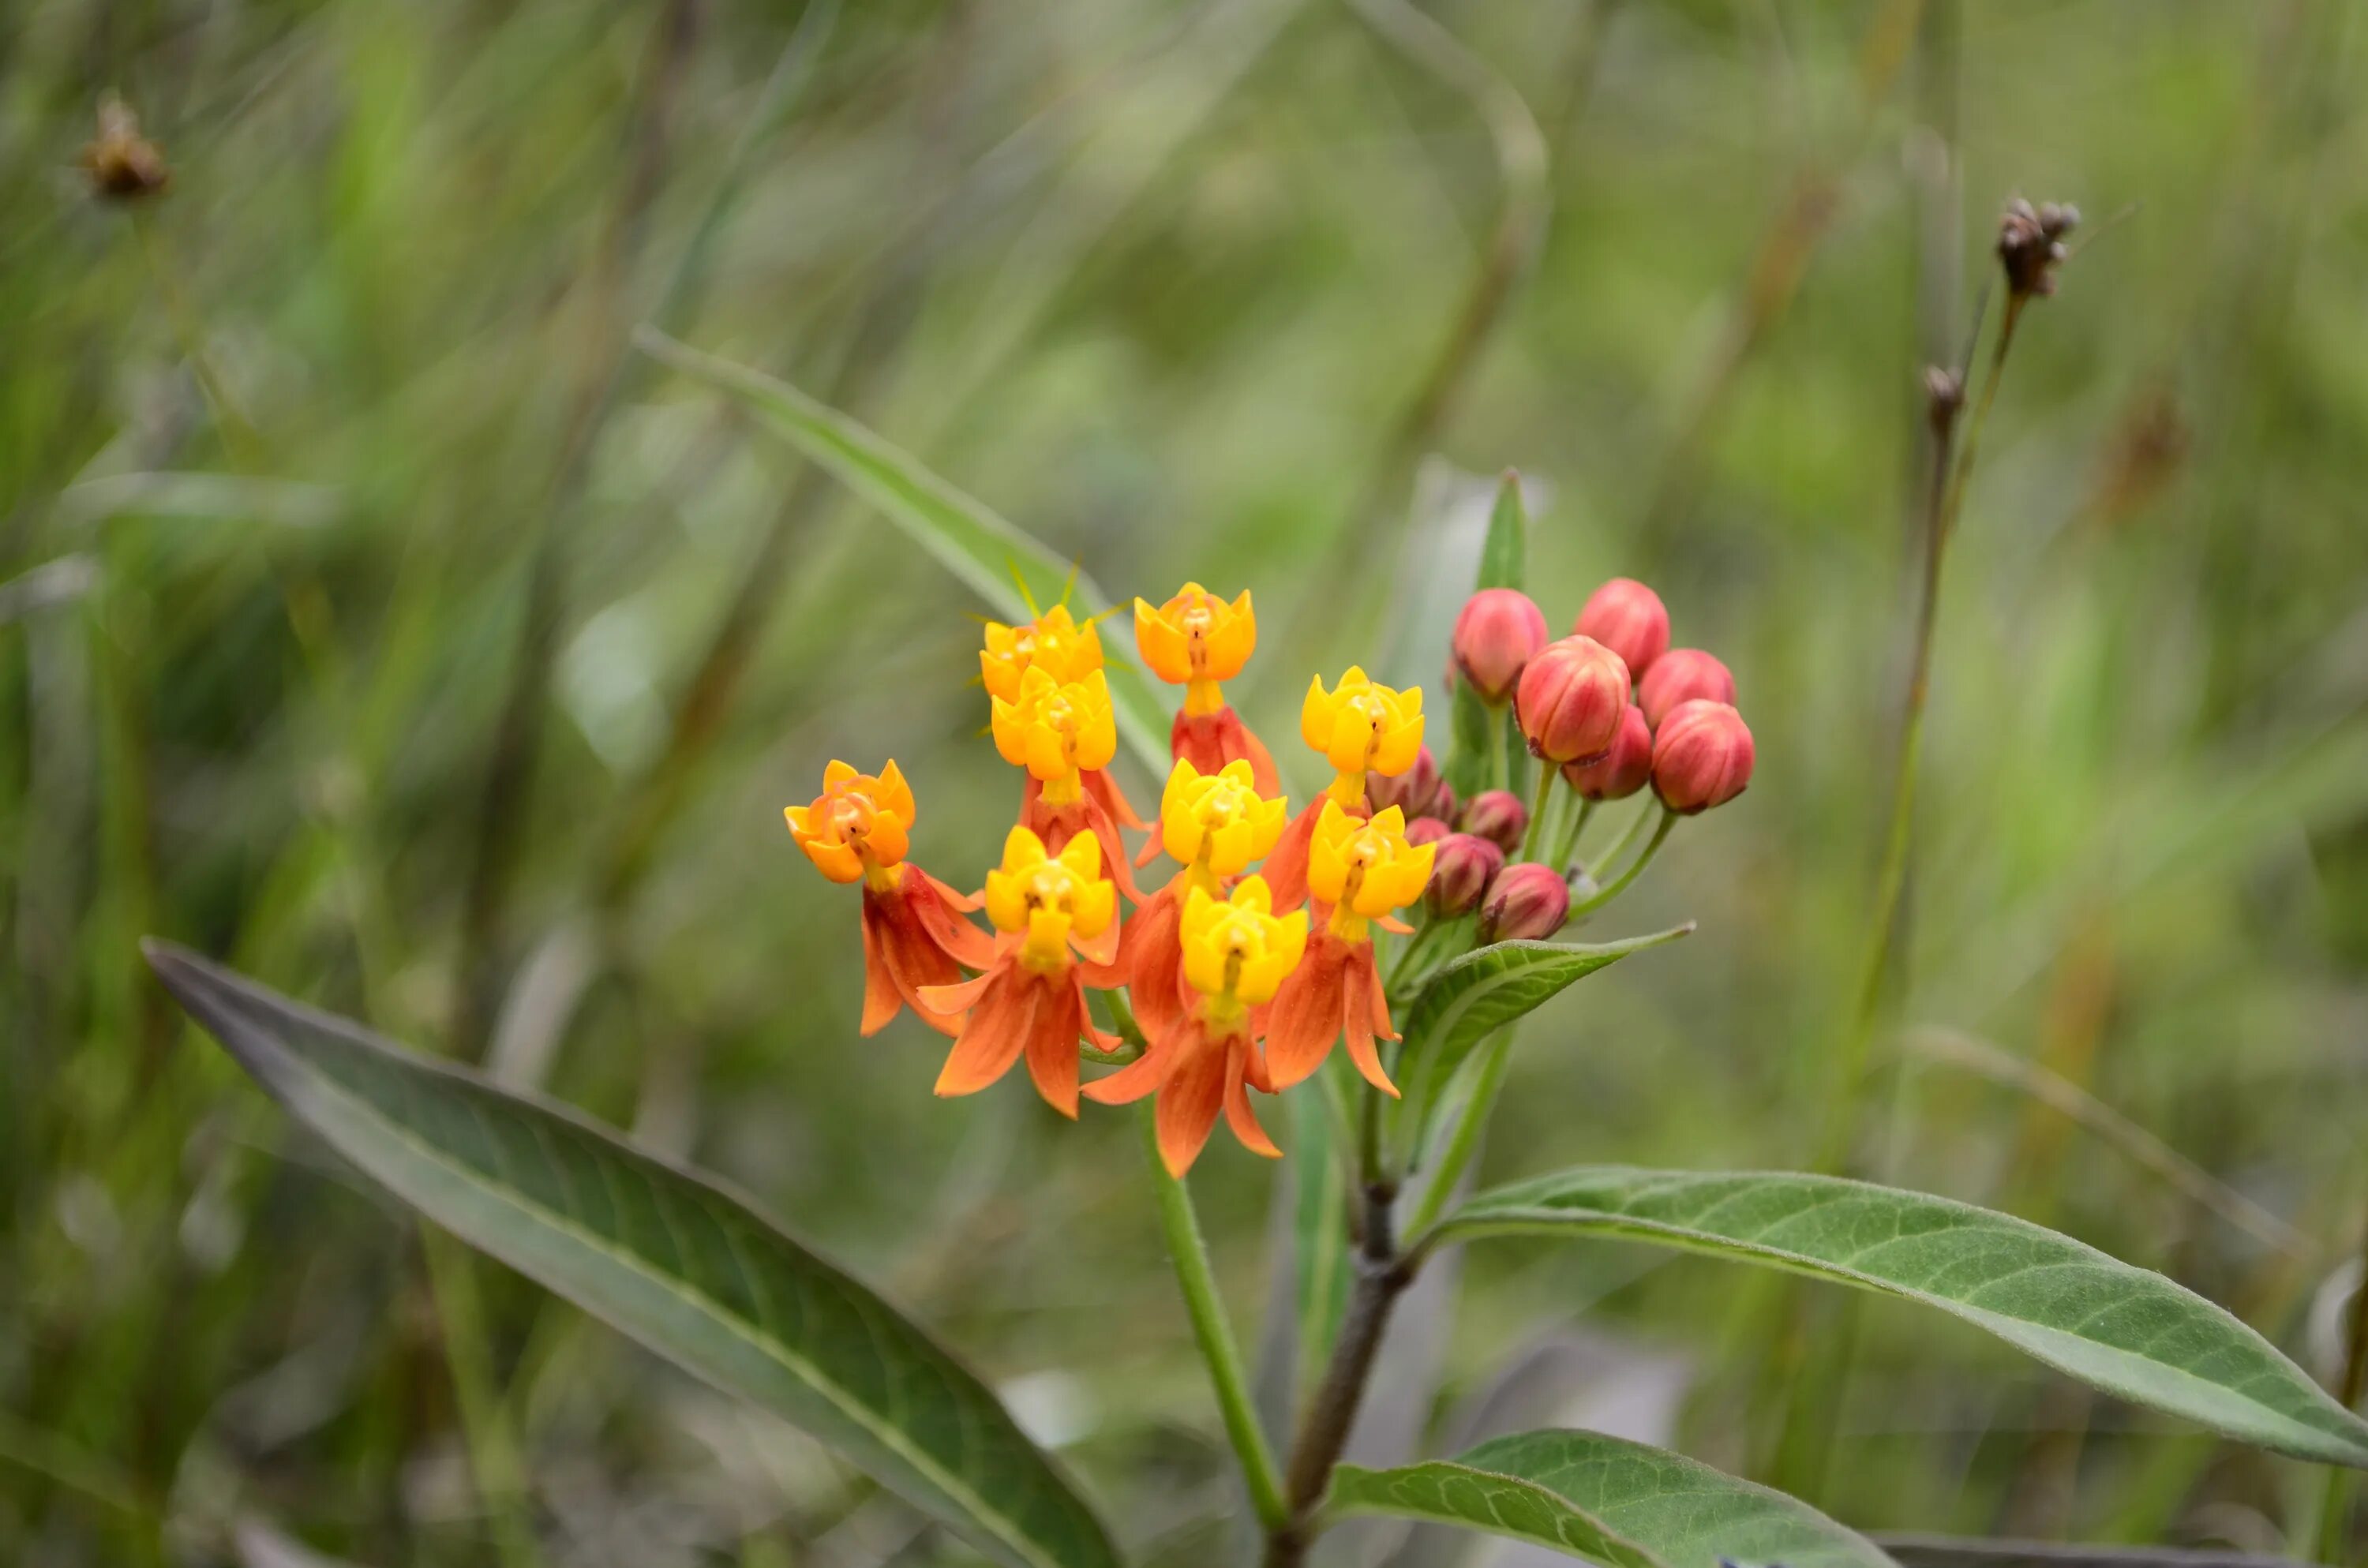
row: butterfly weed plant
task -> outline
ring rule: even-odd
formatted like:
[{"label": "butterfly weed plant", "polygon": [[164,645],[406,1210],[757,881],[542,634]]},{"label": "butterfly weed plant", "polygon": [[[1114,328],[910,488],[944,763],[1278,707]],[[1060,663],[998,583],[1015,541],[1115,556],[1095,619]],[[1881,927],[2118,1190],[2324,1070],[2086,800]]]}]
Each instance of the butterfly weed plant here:
[{"label": "butterfly weed plant", "polygon": [[[1472,1191],[1471,1170],[1513,1052],[1564,1049],[1522,1020],[1579,979],[1691,927],[1584,941],[1689,819],[1744,798],[1756,758],[1735,675],[1712,653],[1672,645],[1672,617],[1653,587],[1623,577],[1551,614],[1525,592],[1526,520],[1519,484],[1507,476],[1437,693],[1309,670],[1295,737],[1260,738],[1224,694],[1258,653],[1250,585],[1133,598],[1130,628],[1082,574],[868,430],[784,385],[651,334],[645,349],[722,391],[865,497],[991,604],[979,659],[990,741],[1015,801],[1008,831],[939,877],[911,859],[912,830],[929,793],[994,787],[985,744],[973,777],[914,780],[851,736],[811,798],[784,806],[789,835],[860,925],[862,1034],[910,1014],[945,1041],[933,1080],[914,1058],[915,1092],[1012,1094],[1018,1075],[1061,1117],[1135,1115],[1169,1255],[1269,1568],[1299,1564],[1336,1523],[1376,1514],[1491,1533],[1618,1568],[1882,1565],[1882,1550],[1801,1501],[1659,1449],[1584,1429],[1518,1432],[1463,1452],[1377,1470],[1342,1461],[1395,1304],[1434,1258],[1467,1244],[1608,1239],[1700,1253],[1920,1303],[1988,1333],[2071,1378],[2227,1437],[2334,1466],[2368,1467],[2368,1426],[2236,1317],[2166,1278],[2010,1215],[1833,1174],[1581,1165]],[[995,1561],[1025,1568],[1104,1568],[1126,1554],[1094,1505],[960,1359],[887,1301],[709,1176],[649,1153],[569,1108],[398,1048],[176,948],[151,944],[164,983],[288,1109],[424,1215],[699,1375],[800,1425]],[[1344,1200],[1319,1217],[1350,1281],[1288,1429],[1269,1435],[1202,1245],[1188,1180],[1204,1161],[1251,1158],[1332,1165]],[[1926,591],[1891,843],[1903,858],[1933,584],[2014,320],[2052,284],[2064,214],[2014,208],[2000,244],[2012,304],[1954,472],[1939,454]],[[1871,970],[1880,971],[1906,864],[1885,859]],[[1139,807],[1115,776],[1122,748],[1165,783]],[[1304,752],[1329,779],[1294,799],[1276,761]],[[1874,1024],[1868,1007],[1839,1049],[1856,1074]],[[1274,1120],[1271,1107],[1309,1096],[1321,1114]]]}]

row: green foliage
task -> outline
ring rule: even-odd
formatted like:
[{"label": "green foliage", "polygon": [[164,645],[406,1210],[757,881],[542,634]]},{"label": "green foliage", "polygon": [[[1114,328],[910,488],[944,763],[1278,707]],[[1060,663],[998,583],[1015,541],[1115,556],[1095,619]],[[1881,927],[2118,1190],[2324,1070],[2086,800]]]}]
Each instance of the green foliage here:
[{"label": "green foliage", "polygon": [[1692,931],[1689,926],[1599,945],[1508,940],[1475,949],[1447,963],[1425,984],[1400,1028],[1405,1040],[1398,1080],[1402,1096],[1396,1112],[1401,1124],[1413,1129],[1417,1147],[1430,1135],[1429,1122],[1457,1073],[1489,1035],[1533,1012],[1578,980],[1632,954],[1677,940]]},{"label": "green foliage", "polygon": [[1617,1437],[1576,1430],[1541,1430],[1495,1438],[1454,1458],[1378,1471],[1344,1465],[1337,1474],[1327,1506],[1339,1515],[1381,1514],[1454,1525],[1543,1545],[1611,1568],[1719,1568],[1722,1563],[1810,1568],[1886,1568],[1891,1560],[1862,1537],[1785,1494],[1731,1477],[1683,1456]]},{"label": "green foliage", "polygon": [[1912,1300],[1976,1324],[2056,1369],[2106,1391],[2251,1443],[2328,1462],[2368,1468],[2368,1422],[2345,1410],[2250,1327],[2172,1281],[2028,1221],[1948,1199],[1835,1177],[1787,1173],[1669,1172],[1612,1166],[1572,1169],[1480,1194],[1440,1224],[1440,1240],[1496,1234],[1600,1235],[1668,1245],[1770,1266]]},{"label": "green foliage", "polygon": [[1000,1562],[1017,1568],[1104,1568],[1120,1561],[1099,1519],[972,1372],[869,1289],[807,1250],[715,1183],[655,1158],[573,1110],[510,1094],[461,1069],[413,1055],[346,1021],[300,1006],[171,945],[152,945],[148,957],[166,987],[274,1097],[347,1159],[427,1217],[696,1374],[803,1426]]}]

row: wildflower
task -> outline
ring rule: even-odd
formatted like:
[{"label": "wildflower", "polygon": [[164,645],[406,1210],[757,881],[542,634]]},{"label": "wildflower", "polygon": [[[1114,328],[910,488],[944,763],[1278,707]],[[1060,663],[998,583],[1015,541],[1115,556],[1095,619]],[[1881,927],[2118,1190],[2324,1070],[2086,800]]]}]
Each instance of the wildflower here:
[{"label": "wildflower", "polygon": [[1564,778],[1582,799],[1592,801],[1625,799],[1640,790],[1650,778],[1653,744],[1653,734],[1641,709],[1631,703],[1622,714],[1620,731],[1609,752],[1592,762],[1565,764],[1563,768]]},{"label": "wildflower", "polygon": [[1433,869],[1437,845],[1408,845],[1400,811],[1391,807],[1362,822],[1328,798],[1323,802],[1311,844],[1306,882],[1325,922],[1301,964],[1282,984],[1265,1017],[1266,1062],[1269,1078],[1279,1090],[1303,1080],[1318,1069],[1335,1041],[1345,1034],[1349,1057],[1368,1081],[1394,1096],[1397,1093],[1380,1063],[1373,1040],[1395,1039],[1369,928],[1375,920],[1400,930],[1391,913],[1420,898]]},{"label": "wildflower", "polygon": [[1656,592],[1641,582],[1622,577],[1607,581],[1588,599],[1574,626],[1574,632],[1592,639],[1619,654],[1634,678],[1640,679],[1669,645],[1669,620],[1666,608]]},{"label": "wildflower", "polygon": [[1729,801],[1747,789],[1756,758],[1752,735],[1737,711],[1731,705],[1698,699],[1684,702],[1671,711],[1656,733],[1651,776],[1656,795],[1669,810],[1682,815],[1694,814]]},{"label": "wildflower", "polygon": [[1171,756],[1190,760],[1204,774],[1215,774],[1233,760],[1249,761],[1258,791],[1270,796],[1281,792],[1269,751],[1224,700],[1221,682],[1238,676],[1255,648],[1257,631],[1251,595],[1246,590],[1229,603],[1194,582],[1190,582],[1156,608],[1139,597],[1134,603],[1137,648],[1146,665],[1164,681],[1187,687],[1185,699],[1171,729]]},{"label": "wildflower", "polygon": [[1528,808],[1518,796],[1507,790],[1492,790],[1477,793],[1465,807],[1461,821],[1462,831],[1489,840],[1508,855],[1519,852],[1529,821]]},{"label": "wildflower", "polygon": [[1120,1043],[1091,1024],[1083,986],[1114,984],[1119,930],[1114,885],[1102,876],[1099,840],[1092,834],[1077,834],[1056,857],[1026,827],[1013,827],[1007,839],[1001,866],[988,873],[983,897],[989,919],[999,934],[991,968],[969,983],[925,988],[922,999],[941,1012],[964,1016],[962,1024],[935,1086],[937,1095],[972,1094],[997,1081],[1024,1054],[1034,1085],[1046,1102],[1072,1119],[1077,1115],[1080,1039],[1107,1050]]},{"label": "wildflower", "polygon": [[1510,696],[1525,665],[1548,642],[1548,628],[1543,612],[1528,596],[1516,589],[1500,587],[1480,589],[1465,603],[1454,625],[1451,645],[1454,665],[1487,706],[1499,708]]},{"label": "wildflower", "polygon": [[1365,792],[1368,775],[1399,776],[1416,766],[1421,753],[1424,724],[1419,687],[1399,690],[1373,683],[1360,667],[1350,666],[1329,693],[1319,677],[1314,678],[1302,706],[1302,738],[1331,764],[1337,776],[1323,796],[1304,808],[1281,840],[1264,869],[1278,908],[1287,911],[1304,902],[1308,886],[1310,847],[1327,801],[1351,818],[1372,814]]},{"label": "wildflower", "polygon": [[1662,656],[1640,685],[1636,698],[1648,724],[1657,731],[1669,713],[1681,703],[1699,698],[1731,705],[1736,699],[1736,685],[1731,673],[1722,661],[1702,650],[1678,648]]},{"label": "wildflower", "polygon": [[1178,924],[1181,905],[1194,888],[1222,897],[1232,881],[1272,850],[1285,825],[1288,803],[1281,797],[1265,798],[1257,790],[1252,763],[1238,758],[1213,774],[1202,774],[1189,758],[1178,757],[1162,797],[1158,834],[1154,841],[1182,867],[1164,888],[1144,902],[1128,923],[1125,947],[1131,1000],[1147,1037],[1156,1040],[1182,1018],[1189,1001],[1181,984]]},{"label": "wildflower", "polygon": [[1438,839],[1433,872],[1424,894],[1427,908],[1437,918],[1453,918],[1469,913],[1479,905],[1486,891],[1505,865],[1505,851],[1492,840],[1467,833],[1455,833]]},{"label": "wildflower", "polygon": [[1508,866],[1493,878],[1480,904],[1479,934],[1484,944],[1503,940],[1539,940],[1555,934],[1568,919],[1570,889],[1561,870],[1535,862]]},{"label": "wildflower", "polygon": [[120,97],[109,92],[98,105],[97,135],[82,151],[79,163],[97,196],[125,202],[159,194],[169,187],[171,174],[159,147],[141,134],[137,118]]},{"label": "wildflower", "polygon": [[1630,695],[1630,674],[1622,656],[1591,638],[1575,634],[1554,642],[1530,662],[1518,684],[1515,710],[1532,755],[1554,764],[1589,759],[1611,748]]},{"label": "wildflower", "polygon": [[833,881],[863,885],[861,915],[866,979],[860,1033],[873,1035],[908,1004],[924,1022],[948,1035],[961,1030],[960,1013],[934,1007],[920,995],[923,989],[959,983],[962,969],[984,970],[992,960],[991,938],[961,915],[978,906],[905,859],[916,807],[909,787],[893,760],[874,778],[836,759],[825,769],[823,793],[809,805],[784,808],[790,832],[818,869]]},{"label": "wildflower", "polygon": [[1099,1103],[1124,1104],[1156,1091],[1155,1127],[1163,1162],[1173,1175],[1182,1177],[1204,1146],[1221,1108],[1237,1138],[1254,1153],[1275,1158],[1281,1153],[1260,1128],[1247,1097],[1247,1088],[1274,1092],[1255,1044],[1255,1010],[1270,1002],[1302,961],[1309,939],[1306,911],[1274,915],[1268,883],[1252,874],[1223,898],[1198,883],[1186,889],[1178,917],[1182,974],[1193,995],[1189,1012],[1168,1029],[1152,1035],[1145,1055],[1120,1072],[1087,1086],[1083,1093]]},{"label": "wildflower", "polygon": [[1103,770],[1114,756],[1118,739],[1105,674],[1098,667],[1064,686],[1042,665],[1031,665],[1020,676],[1017,697],[991,699],[991,729],[1003,759],[1028,770],[1020,823],[1058,853],[1076,834],[1089,832],[1099,840],[1103,860],[1130,900],[1139,899],[1117,829],[1120,823],[1140,824]]},{"label": "wildflower", "polygon": [[1011,703],[1019,700],[1022,680],[1029,668],[1042,668],[1059,686],[1074,685],[1104,667],[1103,652],[1095,620],[1076,621],[1065,604],[1058,604],[1032,621],[1014,626],[988,621],[985,631],[985,646],[980,654],[982,680],[991,696]]}]

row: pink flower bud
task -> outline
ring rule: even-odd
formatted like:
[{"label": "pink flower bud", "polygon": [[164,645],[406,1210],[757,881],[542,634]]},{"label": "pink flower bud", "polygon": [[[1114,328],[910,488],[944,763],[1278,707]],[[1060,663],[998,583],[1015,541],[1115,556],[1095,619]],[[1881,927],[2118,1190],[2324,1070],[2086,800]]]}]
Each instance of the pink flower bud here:
[{"label": "pink flower bud", "polygon": [[1478,906],[1490,883],[1505,867],[1504,852],[1493,842],[1470,834],[1454,833],[1439,840],[1431,877],[1425,892],[1428,907],[1434,915],[1441,918],[1462,915]]},{"label": "pink flower bud", "polygon": [[1484,944],[1501,940],[1541,939],[1554,935],[1567,920],[1569,906],[1569,890],[1560,870],[1534,862],[1506,866],[1490,882],[1480,905],[1479,936]]},{"label": "pink flower bud", "polygon": [[1463,832],[1491,841],[1508,854],[1518,851],[1528,825],[1528,810],[1519,797],[1507,790],[1494,790],[1476,794],[1465,807],[1461,822]]},{"label": "pink flower bud", "polygon": [[1586,602],[1574,627],[1575,633],[1591,638],[1621,655],[1634,678],[1642,679],[1651,665],[1668,649],[1670,632],[1668,613],[1657,593],[1644,584],[1630,578],[1613,578],[1600,586]]},{"label": "pink flower bud", "polygon": [[1609,750],[1616,738],[1630,695],[1630,674],[1620,655],[1590,638],[1575,635],[1549,644],[1529,662],[1519,682],[1515,709],[1531,754],[1555,764],[1594,758]]},{"label": "pink flower bud", "polygon": [[1473,595],[1458,616],[1451,644],[1456,666],[1487,705],[1499,706],[1513,690],[1526,665],[1547,642],[1549,633],[1544,617],[1534,602],[1518,589],[1485,588]]},{"label": "pink flower bud", "polygon": [[1366,793],[1372,811],[1377,812],[1395,805],[1409,821],[1428,815],[1445,815],[1437,809],[1436,798],[1441,786],[1440,772],[1428,745],[1420,749],[1414,764],[1395,777],[1369,771],[1366,778]]},{"label": "pink flower bud", "polygon": [[1670,810],[1688,816],[1727,802],[1744,791],[1750,778],[1755,758],[1753,737],[1738,712],[1729,704],[1697,699],[1680,703],[1656,730],[1652,760],[1652,779],[1656,795]]},{"label": "pink flower bud", "polygon": [[1657,659],[1640,685],[1637,698],[1646,721],[1656,732],[1667,715],[1681,703],[1699,699],[1731,705],[1736,701],[1736,686],[1731,673],[1722,662],[1702,650],[1676,648]]},{"label": "pink flower bud", "polygon": [[1454,830],[1447,822],[1434,816],[1420,816],[1407,824],[1405,835],[1407,844],[1414,846],[1439,842],[1453,834]]},{"label": "pink flower bud", "polygon": [[1442,779],[1436,791],[1428,814],[1452,824],[1460,820],[1463,803],[1453,789]]},{"label": "pink flower bud", "polygon": [[1653,735],[1641,710],[1632,703],[1622,714],[1620,731],[1609,753],[1593,762],[1565,764],[1563,768],[1564,778],[1584,800],[1598,801],[1624,799],[1638,792],[1651,778],[1654,744]]}]

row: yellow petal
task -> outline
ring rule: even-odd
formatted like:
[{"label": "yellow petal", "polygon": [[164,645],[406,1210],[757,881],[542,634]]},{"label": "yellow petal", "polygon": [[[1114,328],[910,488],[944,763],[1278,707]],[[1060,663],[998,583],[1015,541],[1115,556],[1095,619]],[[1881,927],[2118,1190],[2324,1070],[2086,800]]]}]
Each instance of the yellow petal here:
[{"label": "yellow petal", "polygon": [[1060,865],[1081,881],[1088,881],[1100,877],[1101,858],[1099,838],[1094,833],[1081,832],[1070,838],[1059,856]]},{"label": "yellow petal", "polygon": [[999,931],[1017,932],[1026,929],[1029,914],[1021,875],[997,869],[986,872],[983,905],[991,924]]},{"label": "yellow petal", "polygon": [[1074,928],[1076,936],[1089,940],[1099,936],[1108,929],[1116,913],[1116,892],[1114,884],[1107,879],[1095,879],[1079,888],[1074,897]]},{"label": "yellow petal", "polygon": [[826,792],[859,777],[860,772],[851,765],[842,760],[834,759],[826,765],[824,776],[824,788]]},{"label": "yellow petal", "polygon": [[1369,767],[1386,776],[1398,776],[1415,764],[1420,750],[1424,733],[1424,720],[1417,714],[1410,720],[1385,732],[1372,746]]},{"label": "yellow petal", "polygon": [[1308,746],[1320,753],[1328,752],[1338,702],[1325,690],[1321,676],[1311,677],[1310,687],[1303,701],[1301,722],[1303,739]]},{"label": "yellow petal", "polygon": [[878,778],[880,788],[875,797],[875,803],[882,812],[894,817],[908,831],[916,819],[916,804],[912,790],[894,760],[889,759]]}]

